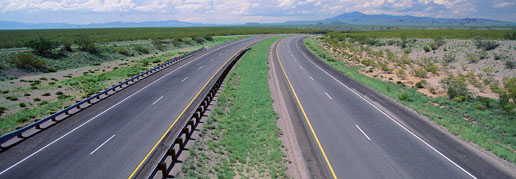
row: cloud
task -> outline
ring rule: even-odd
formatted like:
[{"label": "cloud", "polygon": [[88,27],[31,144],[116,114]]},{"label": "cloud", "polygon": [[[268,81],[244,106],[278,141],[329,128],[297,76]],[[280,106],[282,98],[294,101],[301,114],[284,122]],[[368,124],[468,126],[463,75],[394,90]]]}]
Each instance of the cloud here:
[{"label": "cloud", "polygon": [[[227,23],[242,22],[246,20],[262,20],[274,22],[281,20],[314,20],[328,18],[346,12],[352,12],[356,11],[368,14],[382,14],[461,18],[468,17],[485,17],[503,19],[512,19],[516,22],[516,13],[514,9],[502,7],[510,7],[515,5],[515,1],[490,0],[371,0],[0,0],[0,20],[8,20],[15,21],[20,14],[27,19],[45,20],[37,14],[67,14],[86,19],[93,13],[99,16],[103,13],[108,15],[106,19],[90,18],[90,21],[106,20],[117,14],[115,20],[122,21],[128,21],[150,19],[180,19],[200,21],[206,23]],[[57,15],[52,21],[59,21]]]},{"label": "cloud", "polygon": [[516,3],[513,2],[503,2],[495,4],[492,6],[495,8],[502,8],[512,6]]}]

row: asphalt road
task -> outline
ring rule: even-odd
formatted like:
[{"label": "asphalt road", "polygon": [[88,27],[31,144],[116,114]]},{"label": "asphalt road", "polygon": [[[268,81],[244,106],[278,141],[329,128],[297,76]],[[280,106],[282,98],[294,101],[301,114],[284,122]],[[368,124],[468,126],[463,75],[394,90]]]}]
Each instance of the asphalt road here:
[{"label": "asphalt road", "polygon": [[476,178],[473,174],[445,155],[430,143],[424,140],[426,138],[418,135],[368,101],[311,60],[309,56],[301,49],[303,37],[297,36],[283,39],[273,51],[278,53],[274,57],[279,59],[293,90],[292,94],[297,97],[303,117],[306,125],[320,151],[329,174],[339,178]]},{"label": "asphalt road", "polygon": [[196,94],[217,70],[233,55],[242,48],[267,37],[260,36],[240,40],[212,47],[201,53],[157,73],[82,111],[77,114],[4,152],[0,153],[0,178],[127,178],[133,172],[159,139],[171,125]]}]

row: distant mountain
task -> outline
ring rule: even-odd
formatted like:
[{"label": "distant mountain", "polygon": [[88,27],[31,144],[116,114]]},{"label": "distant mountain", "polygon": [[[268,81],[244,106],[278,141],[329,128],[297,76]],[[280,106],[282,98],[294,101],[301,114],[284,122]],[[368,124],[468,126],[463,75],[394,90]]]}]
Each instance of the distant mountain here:
[{"label": "distant mountain", "polygon": [[345,13],[335,17],[327,19],[316,21],[292,21],[286,22],[286,24],[295,25],[318,25],[325,24],[330,25],[338,23],[350,24],[355,25],[371,25],[394,26],[516,26],[516,23],[512,22],[508,22],[496,20],[476,18],[466,18],[462,19],[446,18],[419,17],[413,16],[399,16],[382,14],[374,15],[369,15],[358,12],[353,12],[351,13]]},{"label": "distant mountain", "polygon": [[185,27],[206,26],[210,26],[210,24],[206,24],[185,22],[173,20],[165,21],[141,22],[120,22],[98,23],[82,25],[77,24],[57,23],[39,23],[35,24],[29,23],[25,23],[6,21],[0,21],[0,28],[5,30],[10,29],[51,29],[74,28],[114,28],[121,27],[119,28],[130,27]]}]

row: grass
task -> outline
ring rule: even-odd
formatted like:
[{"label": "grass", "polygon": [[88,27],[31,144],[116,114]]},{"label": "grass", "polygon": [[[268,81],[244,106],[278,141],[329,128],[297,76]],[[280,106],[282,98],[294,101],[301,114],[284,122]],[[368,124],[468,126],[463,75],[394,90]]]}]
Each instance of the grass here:
[{"label": "grass", "polygon": [[190,152],[190,157],[183,166],[182,174],[187,178],[287,178],[286,171],[287,167],[282,143],[278,138],[282,133],[275,123],[279,115],[273,111],[272,102],[268,85],[268,53],[270,45],[279,37],[263,41],[253,46],[241,59],[229,75],[217,102],[217,107],[207,121],[206,125],[201,133],[202,139],[198,141]]},{"label": "grass", "polygon": [[403,38],[401,37],[410,38],[434,38],[457,39],[472,39],[475,37],[480,37],[483,39],[502,40],[506,39],[507,34],[515,33],[516,30],[465,30],[443,29],[433,29],[429,30],[415,29],[409,30],[400,30],[378,31],[349,32],[347,33],[335,33],[345,36],[357,38],[367,37],[386,38]]},{"label": "grass", "polygon": [[[398,102],[414,110],[440,125],[445,127],[453,134],[458,136],[464,140],[472,142],[493,153],[503,159],[516,164],[516,116],[507,114],[497,105],[493,105],[486,109],[481,109],[482,103],[476,100],[460,102],[443,97],[433,98],[418,92],[413,88],[408,88],[402,85],[391,83],[368,77],[358,72],[356,68],[347,66],[343,62],[333,59],[325,49],[319,46],[315,39],[311,38],[306,38],[305,43],[310,50],[326,63],[348,76],[361,83],[369,86],[381,93],[394,99]],[[492,99],[487,99],[492,104],[498,103]]]},{"label": "grass", "polygon": [[199,38],[211,36],[225,36],[232,35],[255,34],[259,34],[309,32],[314,32],[314,30],[308,29],[302,29],[282,27],[182,27],[180,28],[108,28],[86,29],[55,29],[33,30],[0,30],[0,48],[26,47],[26,42],[41,37],[43,37],[57,41],[61,44],[65,44],[67,42],[73,44],[85,37],[94,42],[103,43],[121,41],[130,41],[156,39],[173,39],[188,38],[192,37]]},{"label": "grass", "polygon": [[[18,127],[24,126],[32,122],[33,119],[40,118],[58,111],[66,106],[74,103],[76,99],[81,99],[96,93],[108,87],[112,86],[115,82],[121,81],[157,65],[151,62],[164,62],[169,60],[173,57],[179,55],[186,49],[196,49],[202,46],[211,46],[245,37],[247,36],[228,36],[226,37],[214,37],[214,41],[187,47],[182,49],[176,49],[159,56],[143,59],[130,64],[125,65],[111,71],[90,73],[86,73],[81,76],[72,77],[59,81],[46,84],[41,84],[40,80],[31,81],[38,86],[35,90],[30,86],[23,88],[18,88],[8,91],[8,94],[2,94],[6,100],[11,100],[13,104],[0,104],[0,107],[11,109],[19,107],[17,111],[10,114],[2,115],[0,119],[0,135],[14,130]],[[39,98],[33,98],[35,105],[27,105],[22,108],[17,104],[13,105],[18,99],[13,93],[28,94],[37,91],[45,91],[41,96],[59,96],[55,101],[43,101]],[[81,92],[73,96],[64,95],[59,86],[63,88],[75,90]]]}]

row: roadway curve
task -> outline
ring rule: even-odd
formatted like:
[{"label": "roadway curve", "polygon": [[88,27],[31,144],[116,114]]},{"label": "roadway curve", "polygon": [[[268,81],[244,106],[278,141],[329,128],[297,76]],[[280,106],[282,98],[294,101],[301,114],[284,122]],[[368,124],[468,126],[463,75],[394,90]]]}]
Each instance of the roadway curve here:
[{"label": "roadway curve", "polygon": [[[341,73],[324,64],[305,49],[303,41],[304,36],[296,36],[284,39],[272,48],[274,62],[278,67],[282,78],[286,78],[285,82],[298,110],[300,118],[313,141],[314,148],[318,149],[329,176],[344,178],[498,178],[513,178],[510,174],[478,156],[477,154],[434,127],[429,122],[419,122],[424,120],[390,100],[387,100],[376,92],[346,77]],[[413,125],[411,121],[420,121]],[[380,104],[390,104],[385,107]],[[366,92],[367,96],[361,93]]]},{"label": "roadway curve", "polygon": [[217,70],[222,67],[225,62],[241,49],[255,42],[262,40],[268,36],[260,36],[239,40],[215,46],[161,71],[129,87],[70,117],[64,121],[26,140],[4,152],[0,153],[0,178],[128,178],[144,159],[152,148],[189,104],[196,94]]}]

